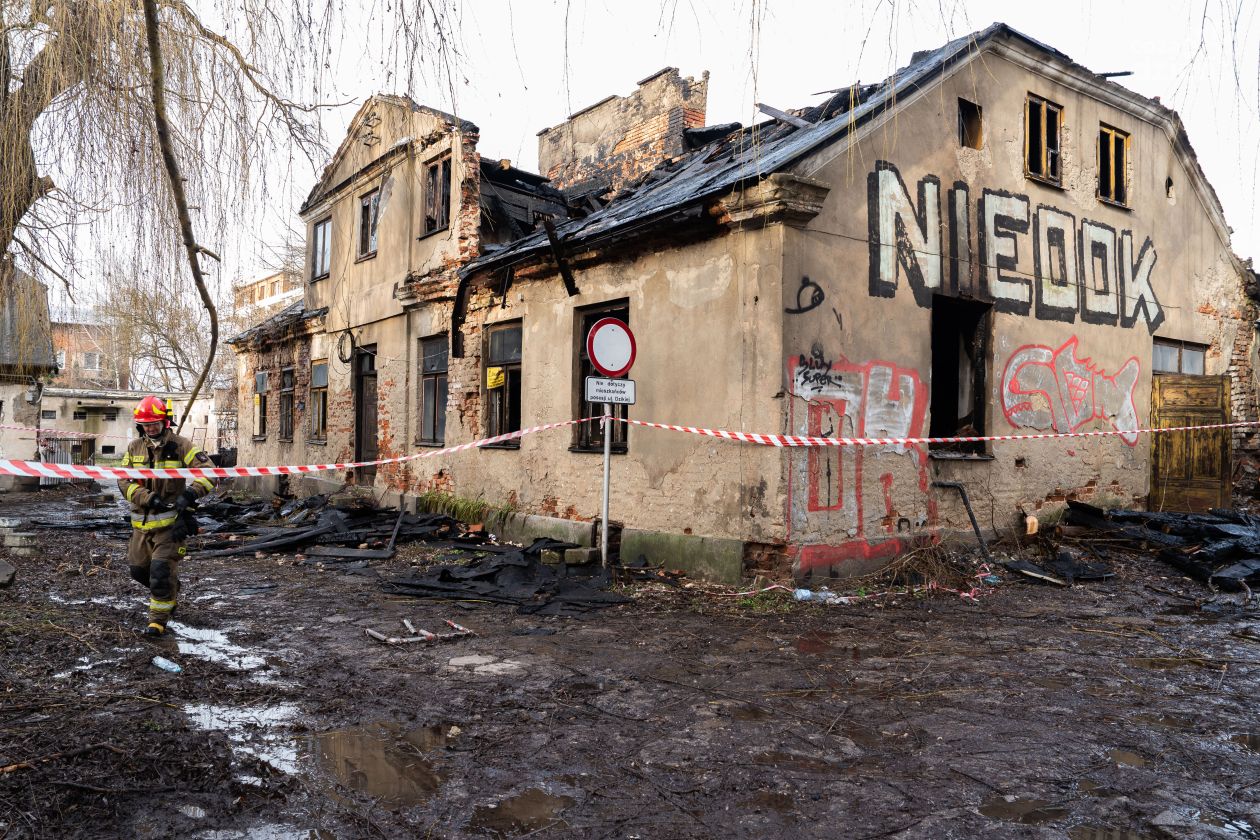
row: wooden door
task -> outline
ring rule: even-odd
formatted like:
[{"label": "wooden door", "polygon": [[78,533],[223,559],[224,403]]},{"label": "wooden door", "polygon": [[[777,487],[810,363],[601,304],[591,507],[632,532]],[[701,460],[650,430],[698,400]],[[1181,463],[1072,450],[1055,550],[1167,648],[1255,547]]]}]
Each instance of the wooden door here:
[{"label": "wooden door", "polygon": [[[356,398],[355,461],[374,461],[378,456],[378,397],[375,346],[362,349],[355,356],[355,392]],[[373,482],[376,471],[376,466],[358,468],[358,477],[361,483],[368,484]]]},{"label": "wooden door", "polygon": [[[1230,507],[1231,487],[1231,435],[1228,429],[1158,433],[1152,435],[1152,476],[1149,509],[1160,510],[1204,512],[1211,507]],[[1154,374],[1153,379],[1152,406],[1152,427],[1167,428],[1229,423],[1229,382],[1227,377],[1178,374]]]}]

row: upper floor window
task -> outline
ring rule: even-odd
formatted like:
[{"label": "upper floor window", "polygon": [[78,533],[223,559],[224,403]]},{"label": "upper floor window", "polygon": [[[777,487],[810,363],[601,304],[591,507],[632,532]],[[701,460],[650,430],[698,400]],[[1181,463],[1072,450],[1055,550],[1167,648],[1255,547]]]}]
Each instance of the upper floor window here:
[{"label": "upper floor window", "polygon": [[359,239],[358,254],[361,258],[375,255],[377,250],[377,235],[380,189],[372,191],[361,197],[360,202],[359,225]]},{"label": "upper floor window", "polygon": [[1100,125],[1098,144],[1098,197],[1103,200],[1123,205],[1128,204],[1128,165],[1130,136],[1124,132],[1105,125]]},{"label": "upper floor window", "polygon": [[1153,343],[1153,370],[1157,373],[1180,373],[1198,375],[1204,375],[1206,346],[1184,342],[1160,339],[1155,339]]},{"label": "upper floor window", "polygon": [[958,130],[960,146],[979,150],[983,148],[983,131],[982,108],[977,104],[959,97],[958,102]]},{"label": "upper floor window", "polygon": [[425,208],[424,233],[427,234],[446,229],[449,225],[449,219],[451,196],[451,158],[448,156],[426,165],[424,202]]},{"label": "upper floor window", "polygon": [[1051,102],[1030,93],[1026,105],[1026,175],[1057,185],[1061,184],[1061,148],[1062,106]]},{"label": "upper floor window", "polygon": [[317,222],[312,229],[311,245],[312,249],[311,256],[311,280],[317,280],[327,277],[330,272],[331,245],[330,240],[332,218],[330,217]]}]

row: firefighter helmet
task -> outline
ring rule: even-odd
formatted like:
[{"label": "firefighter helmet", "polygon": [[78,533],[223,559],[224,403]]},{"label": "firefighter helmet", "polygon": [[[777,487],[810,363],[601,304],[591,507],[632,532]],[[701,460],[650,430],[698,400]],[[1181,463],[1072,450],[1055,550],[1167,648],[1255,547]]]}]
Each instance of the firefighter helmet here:
[{"label": "firefighter helmet", "polygon": [[158,422],[163,423],[163,428],[169,427],[171,423],[171,407],[169,401],[164,401],[156,396],[147,396],[138,403],[133,412],[134,421],[137,425]]}]

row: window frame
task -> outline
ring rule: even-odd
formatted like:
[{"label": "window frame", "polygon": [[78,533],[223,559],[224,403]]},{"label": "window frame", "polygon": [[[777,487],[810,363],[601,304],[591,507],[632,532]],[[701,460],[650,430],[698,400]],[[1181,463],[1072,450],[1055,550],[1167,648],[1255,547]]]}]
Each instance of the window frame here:
[{"label": "window frame", "polygon": [[[1209,345],[1186,341],[1156,337],[1152,343],[1151,369],[1153,375],[1166,374],[1186,375],[1199,376],[1206,375],[1206,361]],[[1176,348],[1177,352],[1177,370],[1172,370],[1161,369],[1156,367],[1156,347]],[[1186,373],[1185,368],[1185,353],[1187,349],[1201,353],[1202,370],[1198,373]]]},{"label": "window frame", "polygon": [[[516,320],[488,325],[485,331],[485,341],[481,371],[481,383],[485,398],[484,402],[487,438],[520,430],[523,425],[523,391],[521,380],[523,356],[523,320]],[[520,349],[518,357],[514,360],[510,357],[497,358],[491,354],[494,336],[516,330],[519,334]],[[503,368],[504,381],[500,388],[489,388],[488,375],[491,367]],[[485,445],[480,448],[520,449],[520,438]],[[516,393],[516,428],[505,428],[511,425],[513,385]],[[501,387],[502,393],[497,406],[492,398]]]},{"label": "window frame", "polygon": [[[1099,201],[1128,210],[1131,193],[1130,172],[1131,135],[1127,132],[1104,123],[1099,123],[1099,141],[1096,149],[1098,170],[1098,183],[1096,195]],[[1107,147],[1107,166],[1110,194],[1105,194],[1103,188],[1103,169],[1104,159],[1102,146],[1104,137],[1108,138]],[[1119,166],[1115,165],[1116,140],[1121,140],[1121,149],[1122,159]],[[1117,169],[1122,170],[1121,195],[1116,197]]]},{"label": "window frame", "polygon": [[378,253],[379,211],[380,187],[375,187],[360,196],[359,203],[357,247],[357,260],[367,260],[375,257]]},{"label": "window frame", "polygon": [[[313,443],[327,443],[327,393],[328,359],[311,360],[311,374],[308,384],[308,405],[309,409],[308,442]],[[316,367],[324,367],[323,381],[322,385],[317,384]]]},{"label": "window frame", "polygon": [[294,439],[295,399],[295,391],[296,379],[294,366],[281,367],[278,391],[278,417],[277,440],[290,442]]},{"label": "window frame", "polygon": [[[970,148],[974,150],[982,150],[984,146],[984,129],[983,106],[975,102],[962,97],[957,97],[958,105],[958,141],[961,148]],[[967,128],[968,120],[965,114],[965,107],[974,109],[976,121],[978,125],[978,135],[975,146],[968,142],[969,134]]]},{"label": "window frame", "polygon": [[[85,351],[81,354],[82,366],[85,371],[99,371],[103,369],[100,367],[101,361],[101,353],[97,351]],[[93,364],[88,364],[90,360]]]},{"label": "window frame", "polygon": [[[601,318],[610,317],[617,318],[630,325],[630,302],[627,297],[574,310],[577,352],[576,365],[575,421],[588,417],[600,417],[603,413],[602,403],[590,403],[585,398],[585,381],[588,376],[604,376],[594,368],[587,352],[586,340],[590,327]],[[600,422],[595,420],[576,425],[570,452],[603,454],[603,436]],[[610,452],[614,454],[626,454],[628,450],[628,436],[629,424],[614,422]],[[613,417],[627,418],[629,406],[625,404],[613,404]]]},{"label": "window frame", "polygon": [[[445,446],[446,412],[449,394],[449,333],[419,338],[418,378],[419,422],[416,441],[417,446]],[[432,386],[433,397],[426,402],[425,395],[430,382]],[[438,355],[427,352],[440,346],[441,350],[439,368]],[[426,434],[426,426],[431,420],[431,434]],[[432,367],[428,366],[430,358],[434,360]]]},{"label": "window frame", "polygon": [[87,413],[86,409],[75,409],[72,413],[72,420],[81,421],[87,421]]},{"label": "window frame", "polygon": [[[311,276],[311,282],[316,282],[329,277],[331,268],[331,238],[332,216],[328,215],[313,224],[312,229]],[[321,238],[321,228],[323,232]]]},{"label": "window frame", "polygon": [[[450,229],[452,182],[452,155],[447,153],[425,163],[423,190],[423,229],[420,236],[422,238]],[[441,197],[440,203],[436,200],[439,193]]]},{"label": "window frame", "polygon": [[[1024,161],[1026,178],[1062,189],[1062,167],[1063,159],[1062,138],[1065,107],[1044,97],[1029,92],[1026,97],[1025,110],[1025,142]],[[1039,171],[1030,166],[1033,151],[1032,138],[1032,116],[1035,110],[1038,114],[1039,133],[1038,144],[1040,154]],[[1056,117],[1056,125],[1054,133],[1054,148],[1051,153],[1047,141],[1050,135],[1046,118],[1048,113],[1054,113]],[[1054,172],[1049,171],[1051,167],[1052,154]]]},{"label": "window frame", "polygon": [[254,389],[254,428],[253,441],[264,441],[267,436],[267,392],[269,388],[269,376],[267,371],[256,371]]}]

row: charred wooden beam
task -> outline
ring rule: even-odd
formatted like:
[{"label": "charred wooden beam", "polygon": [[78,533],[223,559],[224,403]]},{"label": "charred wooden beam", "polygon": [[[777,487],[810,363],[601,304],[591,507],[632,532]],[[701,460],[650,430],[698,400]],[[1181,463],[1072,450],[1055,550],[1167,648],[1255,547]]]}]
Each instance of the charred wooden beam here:
[{"label": "charred wooden beam", "polygon": [[543,223],[549,242],[552,254],[570,297],[578,295],[579,291],[567,260],[563,252],[561,244],[556,233],[556,229],[553,221],[549,219],[544,219]]},{"label": "charred wooden beam", "polygon": [[776,120],[799,128],[810,128],[813,124],[808,121],[763,103],[756,103],[755,107],[762,112],[770,116]]}]

